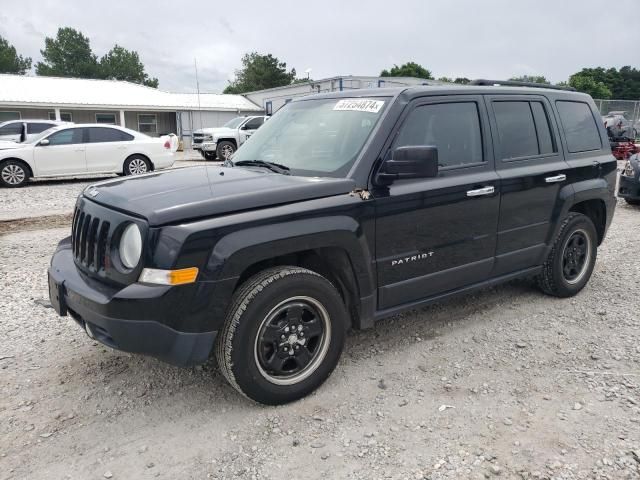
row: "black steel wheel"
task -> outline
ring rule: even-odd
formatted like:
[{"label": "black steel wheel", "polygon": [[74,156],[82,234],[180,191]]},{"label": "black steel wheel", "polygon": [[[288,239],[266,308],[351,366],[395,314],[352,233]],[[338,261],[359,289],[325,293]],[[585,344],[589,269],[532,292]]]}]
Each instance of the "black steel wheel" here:
[{"label": "black steel wheel", "polygon": [[278,385],[291,385],[303,380],[313,373],[324,358],[328,349],[331,332],[331,325],[328,312],[315,298],[301,296],[288,298],[275,306],[265,318],[260,326],[255,345],[256,364],[261,374],[269,381]]},{"label": "black steel wheel", "polygon": [[342,298],[337,290],[327,279],[312,271],[299,267],[290,266],[268,269],[247,280],[235,293],[228,311],[224,326],[216,341],[216,355],[221,371],[233,387],[252,400],[271,405],[287,403],[303,397],[319,387],[333,371],[340,357],[349,320]]},{"label": "black steel wheel", "polygon": [[590,218],[582,214],[571,212],[563,222],[555,242],[543,266],[542,272],[537,278],[539,286],[545,293],[560,297],[567,297],[575,295],[586,285],[593,271],[597,255],[597,232]]}]

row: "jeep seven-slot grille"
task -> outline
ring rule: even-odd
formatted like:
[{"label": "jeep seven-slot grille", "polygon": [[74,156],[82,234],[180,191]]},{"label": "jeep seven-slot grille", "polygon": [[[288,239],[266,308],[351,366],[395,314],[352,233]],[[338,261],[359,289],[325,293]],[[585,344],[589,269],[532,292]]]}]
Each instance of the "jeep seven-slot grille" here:
[{"label": "jeep seven-slot grille", "polygon": [[98,272],[105,268],[105,255],[107,252],[107,245],[110,226],[109,222],[100,219],[76,208],[73,219],[72,226],[72,250],[76,262],[85,267]]}]

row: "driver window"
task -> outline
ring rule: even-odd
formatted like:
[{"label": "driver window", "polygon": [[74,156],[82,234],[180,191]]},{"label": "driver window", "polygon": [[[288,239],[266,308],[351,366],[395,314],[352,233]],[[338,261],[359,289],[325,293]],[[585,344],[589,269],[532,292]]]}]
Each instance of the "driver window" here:
[{"label": "driver window", "polygon": [[407,117],[400,131],[396,141],[395,147],[406,146],[435,146],[438,150],[439,167],[453,167],[482,162],[484,161],[478,108],[476,102],[459,102],[455,103],[429,104],[416,107]]},{"label": "driver window", "polygon": [[66,145],[82,143],[82,129],[67,129],[54,133],[47,138],[49,141],[49,145]]}]

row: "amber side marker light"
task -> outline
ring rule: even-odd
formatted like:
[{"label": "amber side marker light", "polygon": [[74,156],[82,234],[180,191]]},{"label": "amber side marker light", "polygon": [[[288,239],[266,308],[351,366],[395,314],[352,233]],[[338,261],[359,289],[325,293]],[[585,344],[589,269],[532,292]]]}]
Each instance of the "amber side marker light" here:
[{"label": "amber side marker light", "polygon": [[175,270],[165,270],[145,268],[142,271],[139,278],[139,283],[145,283],[165,285],[181,285],[195,282],[199,271],[197,267],[193,267]]}]

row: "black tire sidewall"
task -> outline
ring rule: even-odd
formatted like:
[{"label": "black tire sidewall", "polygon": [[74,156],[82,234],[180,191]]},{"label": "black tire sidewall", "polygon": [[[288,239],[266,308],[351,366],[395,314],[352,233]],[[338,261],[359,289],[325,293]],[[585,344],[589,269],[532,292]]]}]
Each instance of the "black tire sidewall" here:
[{"label": "black tire sidewall", "polygon": [[224,140],[226,141],[221,141],[217,146],[216,151],[216,155],[218,159],[223,161],[227,159],[223,156],[222,149],[225,145],[228,145],[232,147],[233,151],[234,154],[237,149],[234,143],[229,141]]},{"label": "black tire sidewall", "polygon": [[17,184],[10,184],[4,181],[0,174],[0,185],[6,188],[18,188],[22,187],[26,185],[30,177],[28,168],[20,161],[12,160],[8,160],[0,163],[0,173],[5,166],[10,165],[15,165],[19,167],[23,170],[25,175],[24,179],[21,183]]},{"label": "black tire sidewall", "polygon": [[140,175],[131,173],[130,169],[130,165],[133,160],[138,159],[144,161],[147,167],[147,171],[144,173],[149,173],[151,170],[150,164],[148,160],[142,156],[140,155],[133,155],[129,157],[128,157],[124,165],[124,172],[125,176],[131,176]]},{"label": "black tire sidewall", "polygon": [[[592,222],[587,216],[580,214],[569,221],[557,243],[558,250],[555,256],[552,268],[553,274],[553,280],[558,292],[562,296],[571,296],[581,291],[588,282],[594,269],[597,256],[597,247],[598,239],[596,229]],[[591,246],[590,256],[587,271],[579,282],[572,284],[568,283],[565,279],[562,266],[564,249],[569,239],[577,230],[584,230],[588,235]]]},{"label": "black tire sidewall", "polygon": [[[337,364],[341,354],[346,334],[347,315],[340,296],[333,286],[325,278],[312,274],[297,273],[280,279],[267,286],[250,301],[235,330],[232,338],[231,361],[234,378],[242,392],[250,398],[263,404],[282,404],[302,398],[320,386],[329,376]],[[320,302],[328,312],[331,325],[331,335],[329,347],[324,360],[310,376],[295,385],[278,385],[266,380],[257,368],[254,351],[256,339],[261,322],[272,308],[282,301],[295,296],[309,296]]]}]

